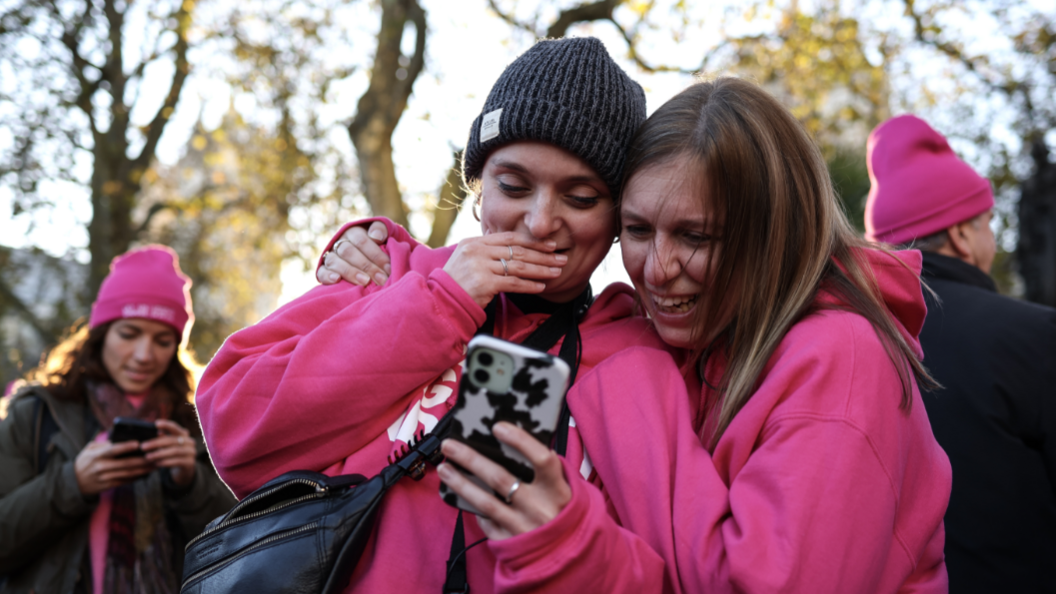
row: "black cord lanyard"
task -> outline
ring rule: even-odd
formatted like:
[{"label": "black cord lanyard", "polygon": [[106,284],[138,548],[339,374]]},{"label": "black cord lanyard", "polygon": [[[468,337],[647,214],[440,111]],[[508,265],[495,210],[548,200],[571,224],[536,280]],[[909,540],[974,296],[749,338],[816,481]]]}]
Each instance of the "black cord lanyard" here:
[{"label": "black cord lanyard", "polygon": [[[590,285],[572,301],[562,305],[523,342],[523,346],[546,352],[564,337],[558,356],[568,364],[571,370],[569,381],[569,387],[575,381],[582,349],[578,323],[593,301]],[[443,591],[444,594],[467,594],[469,590],[465,553],[472,547],[482,543],[484,538],[466,547],[462,513],[460,509],[456,521]],[[570,414],[567,401],[562,405],[553,450],[563,457],[567,448]],[[486,306],[487,319],[477,334],[493,335],[498,301],[497,297]]]}]

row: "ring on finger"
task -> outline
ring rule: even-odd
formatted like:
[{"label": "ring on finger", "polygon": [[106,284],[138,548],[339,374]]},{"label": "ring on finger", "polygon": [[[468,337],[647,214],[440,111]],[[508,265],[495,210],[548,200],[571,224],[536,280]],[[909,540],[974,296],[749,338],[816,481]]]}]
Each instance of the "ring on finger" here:
[{"label": "ring on finger", "polygon": [[185,440],[183,436],[179,436],[177,441],[178,443],[178,445],[183,445]]},{"label": "ring on finger", "polygon": [[512,498],[515,493],[519,488],[521,484],[520,480],[516,480],[511,486],[505,497],[505,501],[507,505],[512,505]]},{"label": "ring on finger", "polygon": [[514,253],[512,247],[513,246],[508,245],[509,255],[509,260],[514,260]]},{"label": "ring on finger", "polygon": [[504,276],[508,276],[509,274],[508,265],[506,260],[501,258],[499,260],[503,268],[504,272]]},{"label": "ring on finger", "polygon": [[343,239],[339,239],[334,245],[331,251],[336,253],[339,249],[341,244],[347,241],[348,240]]}]

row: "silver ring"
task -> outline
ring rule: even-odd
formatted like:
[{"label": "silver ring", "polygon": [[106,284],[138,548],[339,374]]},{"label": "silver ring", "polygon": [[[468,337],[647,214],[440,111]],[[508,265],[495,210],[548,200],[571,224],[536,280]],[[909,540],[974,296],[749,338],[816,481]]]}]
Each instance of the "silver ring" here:
[{"label": "silver ring", "polygon": [[342,238],[337,241],[333,246],[331,250],[332,252],[336,253],[343,242],[347,242],[347,240]]},{"label": "silver ring", "polygon": [[512,498],[515,493],[519,488],[522,483],[518,480],[513,483],[505,497],[506,504],[511,505],[512,503]]},{"label": "silver ring", "polygon": [[514,260],[514,253],[512,247],[513,246],[508,245],[509,253],[509,260]]},{"label": "silver ring", "polygon": [[499,261],[501,264],[504,270],[504,276],[508,276],[509,274],[507,262],[505,259],[500,258]]}]

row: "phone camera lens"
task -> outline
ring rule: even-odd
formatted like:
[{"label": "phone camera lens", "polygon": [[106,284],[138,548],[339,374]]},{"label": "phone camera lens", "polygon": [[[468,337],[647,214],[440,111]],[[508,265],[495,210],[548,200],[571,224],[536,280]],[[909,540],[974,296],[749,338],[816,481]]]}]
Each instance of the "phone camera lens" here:
[{"label": "phone camera lens", "polygon": [[481,352],[478,358],[478,361],[481,365],[486,366],[490,366],[493,364],[494,360],[493,356],[485,352]]},{"label": "phone camera lens", "polygon": [[487,371],[478,369],[473,374],[475,378],[479,384],[483,384],[487,383],[490,379],[490,375]]}]

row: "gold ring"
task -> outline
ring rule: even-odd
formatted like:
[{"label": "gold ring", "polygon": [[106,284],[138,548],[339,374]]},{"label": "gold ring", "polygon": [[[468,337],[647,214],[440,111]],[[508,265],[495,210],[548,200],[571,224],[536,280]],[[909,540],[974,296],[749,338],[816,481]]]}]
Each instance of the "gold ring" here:
[{"label": "gold ring", "polygon": [[508,505],[512,504],[512,498],[514,494],[519,488],[521,484],[519,480],[518,480],[513,483],[505,497],[505,501]]},{"label": "gold ring", "polygon": [[504,276],[508,276],[509,275],[507,262],[505,259],[500,258],[499,261],[501,264],[504,270]]}]

